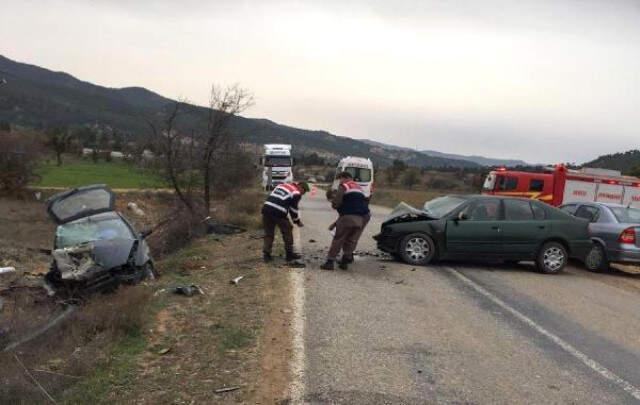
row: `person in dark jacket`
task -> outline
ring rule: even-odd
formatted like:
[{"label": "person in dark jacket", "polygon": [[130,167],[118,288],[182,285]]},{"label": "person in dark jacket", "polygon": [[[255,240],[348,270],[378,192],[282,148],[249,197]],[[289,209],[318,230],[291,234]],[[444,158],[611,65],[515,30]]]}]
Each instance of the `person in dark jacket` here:
[{"label": "person in dark jacket", "polygon": [[293,251],[293,239],[292,226],[288,218],[289,215],[292,221],[299,227],[303,226],[299,216],[298,204],[302,196],[310,189],[306,182],[299,182],[297,183],[284,183],[276,186],[267,198],[263,205],[262,210],[263,223],[265,235],[264,237],[263,256],[265,262],[272,262],[272,247],[275,235],[275,228],[278,227],[282,234],[285,246],[286,260],[289,262],[301,259],[301,257]]},{"label": "person in dark jacket", "polygon": [[351,174],[347,172],[342,172],[336,177],[340,180],[340,184],[332,199],[332,207],[338,211],[339,217],[335,224],[335,233],[328,253],[326,262],[320,267],[325,270],[334,270],[334,263],[342,249],[342,256],[339,265],[340,269],[347,270],[348,264],[353,262],[353,254],[363,230],[370,218],[370,212],[367,199],[360,185],[354,181]]}]

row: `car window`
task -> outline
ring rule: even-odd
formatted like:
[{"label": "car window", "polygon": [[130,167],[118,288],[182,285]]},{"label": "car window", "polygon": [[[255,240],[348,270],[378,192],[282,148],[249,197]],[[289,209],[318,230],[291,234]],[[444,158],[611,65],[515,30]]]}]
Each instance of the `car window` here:
[{"label": "car window", "polygon": [[522,200],[504,200],[505,216],[505,220],[510,221],[530,221],[534,219],[534,217],[530,202]]},{"label": "car window", "polygon": [[500,214],[500,200],[496,199],[484,199],[473,202],[464,212],[467,216],[467,220],[474,221],[486,221],[499,220]]},{"label": "car window", "polygon": [[130,229],[121,218],[111,218],[99,220],[94,220],[90,217],[78,220],[59,226],[56,231],[56,247],[59,248],[69,247],[83,243],[99,240],[130,239],[134,237]]},{"label": "car window", "polygon": [[596,207],[584,205],[582,205],[576,210],[575,215],[577,217],[586,219],[590,221],[590,222],[594,222],[597,221],[599,214],[599,209]]},{"label": "car window", "polygon": [[610,207],[610,209],[613,213],[618,221],[618,222],[623,223],[640,223],[640,209],[633,208],[629,207]]},{"label": "car window", "polygon": [[542,220],[546,219],[546,210],[541,203],[531,201],[531,205],[535,220]]},{"label": "car window", "polygon": [[498,189],[502,191],[504,191],[515,190],[517,187],[518,181],[517,177],[509,176],[499,176],[498,179]]},{"label": "car window", "polygon": [[530,179],[529,184],[529,191],[541,192],[544,188],[544,180],[540,179]]},{"label": "car window", "polygon": [[576,204],[566,204],[568,205],[563,205],[559,207],[559,209],[571,215],[575,215],[575,213],[577,206]]}]

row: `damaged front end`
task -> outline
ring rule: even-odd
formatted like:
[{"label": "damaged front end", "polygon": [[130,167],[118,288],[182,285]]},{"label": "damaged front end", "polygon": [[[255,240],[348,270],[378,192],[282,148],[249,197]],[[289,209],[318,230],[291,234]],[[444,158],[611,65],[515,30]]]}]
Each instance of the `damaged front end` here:
[{"label": "damaged front end", "polygon": [[48,202],[48,212],[58,224],[52,254],[53,261],[50,270],[46,276],[46,286],[50,294],[65,292],[70,296],[74,296],[115,289],[120,283],[133,283],[155,275],[148,246],[143,238],[150,232],[139,234],[123,216],[113,210],[113,194],[105,186],[95,185],[72,190],[52,197]]},{"label": "damaged front end", "polygon": [[388,225],[401,222],[407,222],[416,220],[435,219],[429,215],[426,211],[418,209],[404,202],[402,202],[396,206],[383,222],[382,226]]}]

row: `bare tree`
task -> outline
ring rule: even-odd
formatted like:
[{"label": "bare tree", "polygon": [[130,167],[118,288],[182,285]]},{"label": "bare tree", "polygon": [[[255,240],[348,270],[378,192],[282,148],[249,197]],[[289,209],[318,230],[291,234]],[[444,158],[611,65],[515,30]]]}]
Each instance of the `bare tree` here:
[{"label": "bare tree", "polygon": [[203,198],[207,215],[210,211],[211,191],[211,187],[215,180],[214,175],[218,173],[216,165],[216,158],[226,151],[232,143],[232,138],[229,127],[233,117],[250,107],[254,101],[253,95],[248,90],[241,88],[237,83],[228,87],[224,87],[213,85],[211,89],[206,133],[203,140],[202,159],[202,163],[201,167],[203,179]]},{"label": "bare tree", "polygon": [[194,213],[196,206],[193,196],[193,165],[196,160],[194,155],[195,145],[195,136],[193,130],[188,134],[178,129],[178,119],[190,111],[191,106],[184,100],[178,100],[161,113],[156,114],[156,119],[145,118],[153,138],[150,143],[154,145],[159,160],[163,167],[163,171],[179,199],[190,212]]},{"label": "bare tree", "polygon": [[62,165],[62,154],[67,152],[71,144],[73,136],[70,131],[66,128],[60,127],[51,128],[46,131],[47,139],[47,144],[55,153],[58,167]]}]

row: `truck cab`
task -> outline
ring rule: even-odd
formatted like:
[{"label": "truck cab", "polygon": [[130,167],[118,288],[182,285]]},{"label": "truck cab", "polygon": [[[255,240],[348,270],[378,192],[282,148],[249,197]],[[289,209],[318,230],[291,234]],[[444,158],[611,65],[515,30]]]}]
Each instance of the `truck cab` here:
[{"label": "truck cab", "polygon": [[293,160],[291,152],[293,146],[286,144],[264,144],[264,153],[261,159],[261,163],[263,167],[262,185],[265,190],[271,190],[279,184],[293,182]]},{"label": "truck cab", "polygon": [[[340,160],[336,169],[336,175],[342,172],[347,172],[351,174],[355,182],[357,182],[362,188],[367,199],[371,197],[374,187],[374,170],[372,161],[368,158],[356,157],[349,156]],[[339,183],[338,179],[334,179],[331,187],[331,191],[335,191],[339,188]]]}]

